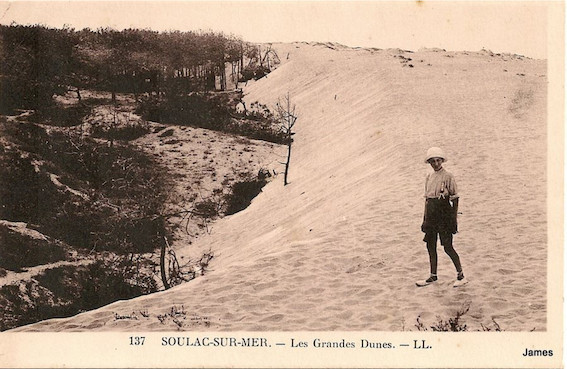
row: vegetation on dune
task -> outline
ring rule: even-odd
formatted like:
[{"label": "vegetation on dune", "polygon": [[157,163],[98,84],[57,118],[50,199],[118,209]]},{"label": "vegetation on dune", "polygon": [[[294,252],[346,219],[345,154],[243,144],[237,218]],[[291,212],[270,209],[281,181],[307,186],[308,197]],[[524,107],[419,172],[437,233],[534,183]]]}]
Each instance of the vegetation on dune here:
[{"label": "vegetation on dune", "polygon": [[[41,26],[0,26],[0,115],[0,212],[0,253],[0,277],[44,264],[67,260],[67,265],[52,266],[27,281],[0,287],[0,331],[49,318],[68,316],[122,299],[156,291],[160,288],[159,277],[166,288],[192,279],[205,272],[214,255],[210,250],[197,260],[178,261],[169,241],[173,239],[166,207],[173,186],[166,169],[152,156],[129,142],[153,131],[145,119],[170,124],[194,126],[279,143],[287,142],[268,108],[257,103],[246,109],[241,92],[225,92],[238,82],[261,78],[279,61],[273,50],[248,43],[238,38],[212,32],[156,32],[145,30],[92,30],[54,29]],[[250,177],[219,191],[214,196],[195,203],[189,212],[206,225],[209,220],[244,209],[267,181]],[[159,136],[173,134],[173,130],[165,130]],[[159,250],[162,256],[158,263],[155,257]],[[28,231],[14,231],[14,227],[22,227]],[[134,111],[142,115],[131,120]]]},{"label": "vegetation on dune", "polygon": [[[104,305],[117,299],[129,298],[158,290],[157,279],[160,272],[156,258],[141,256],[145,253],[153,254],[158,250],[164,250],[164,286],[171,286],[190,280],[203,273],[213,256],[211,251],[198,260],[189,260],[180,264],[168,242],[171,237],[165,205],[172,185],[166,170],[155,161],[154,157],[139,150],[129,143],[109,143],[63,129],[51,129],[29,122],[7,122],[3,119],[0,123],[0,135],[9,143],[0,147],[0,218],[12,222],[22,222],[52,239],[50,243],[32,239],[24,242],[22,236],[0,227],[0,240],[3,257],[0,268],[16,271],[36,265],[67,259],[68,248],[73,248],[86,258],[87,265],[59,267],[35,277],[33,281],[16,286],[9,285],[0,289],[0,301],[6,308],[0,319],[4,322],[0,329],[7,329],[52,317],[65,316]],[[231,191],[195,202],[192,212],[205,221],[244,209],[265,185],[266,180],[244,179],[233,186]],[[49,282],[40,276],[49,274]],[[98,260],[92,265],[90,261],[93,257]]]},{"label": "vegetation on dune", "polygon": [[172,95],[160,99],[152,97],[142,100],[137,111],[147,120],[169,124],[186,125],[234,134],[260,140],[281,144],[287,143],[287,136],[279,127],[274,117],[266,106],[256,103],[247,110],[238,113],[235,108],[238,103],[242,104],[242,92],[233,92],[220,94],[208,93],[194,93],[187,95]]},{"label": "vegetation on dune", "polygon": [[20,285],[5,285],[0,288],[0,305],[4,307],[0,312],[0,330],[4,330],[50,318],[70,316],[82,311],[100,307],[120,299],[126,299],[157,291],[157,285],[152,275],[144,271],[146,260],[132,255],[121,257],[100,259],[87,265],[75,266],[66,266],[50,269],[35,278]]},{"label": "vegetation on dune", "polygon": [[65,86],[73,79],[73,71],[78,65],[78,60],[74,51],[74,41],[69,30],[48,29],[43,27],[0,26],[0,97],[0,113],[8,113],[16,109],[36,109],[42,106],[48,106],[52,104],[52,95],[66,92]]},{"label": "vegetation on dune", "polygon": [[22,270],[25,267],[63,260],[67,257],[66,247],[60,242],[56,240],[51,240],[44,237],[33,237],[35,235],[23,234],[5,224],[0,223],[0,253],[2,256],[0,259],[0,268],[17,272]]},{"label": "vegetation on dune", "polygon": [[[107,145],[88,138],[57,131],[48,133],[43,127],[29,123],[5,125],[3,132],[19,146],[19,150],[5,151],[0,157],[3,162],[0,191],[4,192],[0,218],[34,224],[38,230],[74,246],[98,251],[105,250],[122,253],[129,252],[148,252],[160,246],[161,239],[166,233],[163,220],[154,216],[162,212],[167,193],[167,180],[162,170],[152,157],[127,145]],[[75,188],[80,194],[69,193],[52,183],[54,175],[65,185]]]},{"label": "vegetation on dune", "polygon": [[53,105],[52,95],[65,93],[69,89],[76,92],[78,101],[82,99],[81,90],[94,89],[109,92],[113,102],[118,92],[127,92],[135,94],[173,95],[197,91],[226,90],[229,83],[261,77],[270,71],[271,63],[279,60],[271,48],[261,48],[236,37],[212,32],[168,32],[160,33],[148,30],[130,29],[119,31],[107,28],[95,30],[54,29],[41,26],[28,26],[12,25],[0,27],[0,113],[11,113],[16,109],[43,109]]},{"label": "vegetation on dune", "polygon": [[[212,32],[157,32],[133,29],[118,31],[109,28],[94,30],[53,29],[41,26],[0,26],[0,114],[16,114],[20,109],[34,110],[29,120],[38,123],[62,126],[78,126],[90,112],[92,107],[104,103],[82,98],[81,90],[109,91],[110,95],[106,102],[117,104],[116,93],[132,93],[139,104],[137,111],[146,119],[163,123],[188,125],[236,134],[277,143],[285,143],[286,137],[280,132],[267,108],[258,106],[236,112],[235,105],[242,102],[242,93],[222,94],[212,93],[219,90],[225,91],[229,85],[235,88],[237,82],[260,78],[267,74],[280,59],[269,46],[262,47],[248,43],[236,37]],[[97,137],[130,140],[147,133],[147,128],[133,124],[127,127],[110,127],[106,124],[94,127],[92,133]],[[69,90],[77,93],[77,104],[63,107],[55,104],[54,96],[66,94]]]},{"label": "vegetation on dune", "polygon": [[[469,302],[463,304],[460,308],[455,311],[453,316],[447,319],[437,317],[437,322],[434,324],[427,327],[422,320],[420,316],[417,317],[415,326],[418,331],[428,331],[430,330],[434,332],[465,332],[470,331],[470,327],[467,324],[463,322],[463,318],[469,311],[471,306]],[[493,317],[492,319],[492,326],[481,324],[481,329],[476,330],[500,332],[503,330]]]},{"label": "vegetation on dune", "polygon": [[111,142],[118,141],[129,141],[134,140],[143,136],[149,133],[151,128],[146,124],[133,123],[120,126],[110,124],[108,125],[97,125],[92,128],[91,134],[93,137],[106,139]]},{"label": "vegetation on dune", "polygon": [[267,183],[266,179],[260,177],[257,179],[252,179],[238,182],[233,185],[229,196],[227,196],[227,204],[225,212],[228,215],[234,214],[244,209],[249,206],[253,198],[257,196],[261,191],[263,186]]},{"label": "vegetation on dune", "polygon": [[31,122],[64,127],[70,127],[79,125],[83,123],[84,118],[88,116],[91,112],[91,106],[86,104],[77,104],[70,106],[61,106],[53,105],[46,107],[44,107],[30,115],[29,119]]}]

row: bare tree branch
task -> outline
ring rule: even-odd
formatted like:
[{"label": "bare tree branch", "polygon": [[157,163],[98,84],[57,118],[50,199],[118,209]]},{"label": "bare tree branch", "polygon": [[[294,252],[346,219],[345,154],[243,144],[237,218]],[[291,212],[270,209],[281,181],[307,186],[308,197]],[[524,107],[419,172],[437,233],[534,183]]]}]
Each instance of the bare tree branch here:
[{"label": "bare tree branch", "polygon": [[285,134],[288,147],[288,151],[286,160],[285,164],[284,179],[284,186],[288,184],[288,177],[291,155],[291,151],[293,140],[293,135],[295,134],[292,130],[298,118],[295,105],[292,105],[289,93],[289,91],[283,100],[283,102],[280,98],[276,104],[276,118],[280,125],[281,131]]}]

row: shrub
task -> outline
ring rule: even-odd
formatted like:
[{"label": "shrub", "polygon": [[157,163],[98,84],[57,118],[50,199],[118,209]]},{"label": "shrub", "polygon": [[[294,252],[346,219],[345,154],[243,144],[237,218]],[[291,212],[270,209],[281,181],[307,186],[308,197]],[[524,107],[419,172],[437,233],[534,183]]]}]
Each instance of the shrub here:
[{"label": "shrub", "polygon": [[0,208],[0,219],[16,221],[29,221],[33,216],[37,206],[41,193],[41,181],[32,164],[28,158],[23,158],[18,152],[10,151],[6,151],[0,147],[1,156],[0,154],[0,197],[2,200]]},{"label": "shrub", "polygon": [[5,285],[0,288],[0,305],[4,307],[0,312],[0,330],[5,330],[51,318],[70,316],[85,310],[98,308],[119,299],[130,298],[157,291],[157,285],[151,273],[145,272],[147,261],[130,255],[118,258],[99,260],[89,265],[73,266],[65,266],[47,270],[41,275],[21,286],[13,285]]},{"label": "shrub", "polygon": [[14,271],[20,271],[22,267],[33,266],[65,259],[66,253],[63,245],[53,240],[38,238],[17,232],[11,229],[4,224],[0,224],[0,253],[2,256],[0,259],[0,267]]},{"label": "shrub", "polygon": [[[80,309],[90,309],[99,307],[120,299],[127,299],[154,292],[158,290],[156,282],[153,275],[147,267],[149,262],[141,257],[131,254],[113,259],[106,259],[100,260],[88,266],[85,272],[81,277],[81,290]],[[45,281],[51,278],[46,274]]]},{"label": "shrub", "polygon": [[256,101],[251,104],[246,116],[248,118],[253,120],[262,121],[268,121],[273,119],[274,117],[273,113],[269,110],[268,106],[264,104],[260,104],[260,103]]},{"label": "shrub", "polygon": [[256,179],[252,180],[247,180],[238,182],[233,184],[230,194],[227,195],[226,200],[227,207],[225,211],[225,215],[230,215],[243,210],[250,205],[251,201],[261,192],[263,187],[267,182],[263,179]]},{"label": "shrub", "polygon": [[165,137],[174,136],[172,135],[176,132],[175,131],[174,129],[168,129],[166,130],[165,130],[158,135],[158,137],[162,138]]},{"label": "shrub", "polygon": [[[0,194],[3,200],[0,215],[4,219],[34,223],[44,233],[60,239],[71,245],[85,248],[113,250],[117,252],[150,251],[160,246],[159,240],[166,234],[165,223],[156,216],[162,212],[166,196],[167,181],[161,168],[151,156],[128,145],[114,145],[110,147],[90,139],[83,139],[59,132],[48,133],[42,128],[33,124],[11,125],[5,130],[22,151],[0,151],[0,179]],[[79,190],[89,195],[86,199],[73,195],[56,186],[50,179],[50,173],[56,174]]]},{"label": "shrub", "polygon": [[177,95],[169,96],[162,100],[154,98],[144,100],[138,105],[137,113],[147,120],[168,124],[186,125],[245,136],[251,138],[280,144],[285,143],[287,138],[275,123],[272,115],[266,106],[254,103],[246,117],[236,111],[236,104],[239,100],[238,95],[206,93],[200,94],[194,93],[189,95]]},{"label": "shrub", "polygon": [[54,102],[52,98],[53,94],[58,93],[62,93],[65,91],[54,83],[47,81],[39,81],[25,78],[25,76],[14,76],[0,75],[0,114],[13,114],[16,109],[29,109],[34,110],[52,106]]},{"label": "shrub", "polygon": [[82,124],[85,117],[91,114],[91,106],[84,104],[76,104],[78,105],[66,106],[53,105],[39,109],[39,110],[29,118],[33,122],[55,126],[66,127],[76,126]]},{"label": "shrub", "polygon": [[95,126],[91,132],[93,137],[102,138],[109,140],[118,140],[127,141],[134,140],[147,134],[151,131],[148,126],[143,124],[126,124],[128,125],[117,127],[107,127]]},{"label": "shrub", "polygon": [[[467,331],[468,329],[467,325],[462,323],[461,319],[470,309],[470,304],[465,303],[462,307],[455,312],[455,316],[445,320],[441,318],[438,318],[438,322],[434,325],[430,326],[431,330],[438,332],[456,332]],[[419,315],[417,318],[416,328],[420,331],[427,331],[428,329],[420,319]]]},{"label": "shrub", "polygon": [[188,95],[170,95],[164,100],[159,100],[154,98],[143,100],[136,111],[147,120],[163,123],[187,125],[221,131],[229,124],[231,116],[224,97],[218,94],[200,94],[195,93]]},{"label": "shrub", "polygon": [[212,199],[206,199],[200,202],[197,202],[194,206],[194,213],[198,216],[204,218],[208,218],[208,219],[217,217],[219,214],[219,209],[220,207],[218,202],[211,198]]},{"label": "shrub", "polygon": [[240,79],[239,78],[239,82],[245,82],[252,79],[257,80],[263,77],[269,73],[270,73],[270,69],[265,66],[261,65],[251,65],[253,66],[249,66],[245,67],[241,74],[242,75]]}]

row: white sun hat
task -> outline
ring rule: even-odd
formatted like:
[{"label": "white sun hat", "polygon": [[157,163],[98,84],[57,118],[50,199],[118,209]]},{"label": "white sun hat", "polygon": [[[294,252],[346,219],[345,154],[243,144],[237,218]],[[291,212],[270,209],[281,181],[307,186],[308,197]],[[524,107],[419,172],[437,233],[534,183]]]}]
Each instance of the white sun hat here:
[{"label": "white sun hat", "polygon": [[427,152],[425,162],[426,164],[432,158],[438,157],[443,159],[443,161],[446,161],[446,157],[442,149],[438,147],[432,147],[427,150]]}]

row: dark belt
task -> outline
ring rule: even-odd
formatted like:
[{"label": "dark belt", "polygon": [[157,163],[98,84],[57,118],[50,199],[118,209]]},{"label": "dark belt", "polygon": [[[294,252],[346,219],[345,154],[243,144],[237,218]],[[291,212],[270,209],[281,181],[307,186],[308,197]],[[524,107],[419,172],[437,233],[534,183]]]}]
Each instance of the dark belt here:
[{"label": "dark belt", "polygon": [[439,197],[441,198],[426,198],[426,201],[431,201],[435,200],[440,201],[447,201],[449,200],[448,196],[447,198]]}]

